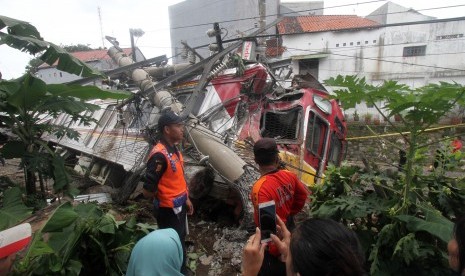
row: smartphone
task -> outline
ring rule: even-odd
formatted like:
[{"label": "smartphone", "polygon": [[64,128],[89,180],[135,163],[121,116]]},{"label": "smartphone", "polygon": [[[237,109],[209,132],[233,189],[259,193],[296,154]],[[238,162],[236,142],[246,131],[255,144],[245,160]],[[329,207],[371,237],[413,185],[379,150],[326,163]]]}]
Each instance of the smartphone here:
[{"label": "smartphone", "polygon": [[271,239],[270,234],[276,234],[276,210],[275,201],[267,201],[269,202],[260,203],[258,208],[259,212],[259,221],[261,233],[261,241],[262,243],[269,242]]}]

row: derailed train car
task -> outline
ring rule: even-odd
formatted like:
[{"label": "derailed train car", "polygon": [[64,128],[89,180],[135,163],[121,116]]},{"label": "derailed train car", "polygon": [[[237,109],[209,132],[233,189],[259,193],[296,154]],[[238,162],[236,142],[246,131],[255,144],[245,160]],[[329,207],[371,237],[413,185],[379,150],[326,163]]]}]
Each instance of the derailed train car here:
[{"label": "derailed train car", "polygon": [[[154,131],[161,111],[168,108],[189,116],[185,125],[186,140],[180,147],[186,157],[185,168],[191,196],[197,199],[207,196],[213,196],[235,206],[237,219],[250,222],[252,209],[250,205],[249,194],[252,185],[259,175],[254,163],[251,149],[254,142],[263,137],[275,138],[280,148],[281,159],[288,169],[295,171],[306,185],[311,186],[321,181],[327,164],[331,162],[337,165],[341,162],[346,145],[346,125],[341,108],[335,100],[328,99],[328,94],[315,79],[297,78],[290,88],[282,88],[269,69],[263,64],[255,62],[243,63],[234,53],[217,62],[212,59],[206,63],[217,66],[202,67],[203,73],[196,76],[180,71],[181,77],[175,78],[158,90],[148,73],[151,70],[135,69],[128,75],[139,87],[135,97],[124,104],[110,101],[95,101],[101,108],[92,115],[99,122],[86,126],[78,122],[70,126],[81,134],[78,141],[53,137],[44,137],[51,143],[55,144],[64,151],[73,153],[78,159],[75,169],[102,184],[120,188],[119,201],[127,199],[137,185],[143,172],[147,155],[157,135]],[[128,66],[133,62],[115,47],[109,50],[110,56],[122,66]],[[66,125],[68,120],[64,114],[51,123]]]}]

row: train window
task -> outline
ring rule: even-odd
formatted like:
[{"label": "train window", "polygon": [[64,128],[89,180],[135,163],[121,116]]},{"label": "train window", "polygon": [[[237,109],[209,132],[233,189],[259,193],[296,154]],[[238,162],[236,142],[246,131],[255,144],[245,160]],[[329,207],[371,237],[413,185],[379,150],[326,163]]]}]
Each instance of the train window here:
[{"label": "train window", "polygon": [[[87,111],[85,112],[84,112],[83,116],[87,116],[91,117],[94,113],[93,111]],[[81,119],[77,125],[78,126],[85,126],[85,122]],[[91,123],[87,123],[88,125]]]},{"label": "train window", "polygon": [[305,145],[306,149],[314,155],[318,157],[322,157],[322,151],[324,147],[324,143],[326,134],[327,125],[323,119],[315,115],[312,111],[309,114],[309,119],[307,129]]},{"label": "train window", "polygon": [[99,128],[102,128],[106,126],[107,122],[109,119],[115,108],[115,106],[113,105],[111,106],[107,106],[104,110],[104,112],[102,116],[99,120],[98,125]]},{"label": "train window", "polygon": [[322,111],[327,114],[331,114],[332,112],[332,107],[330,101],[318,95],[314,95],[313,98],[315,105]]},{"label": "train window", "polygon": [[337,128],[341,134],[345,134],[346,130],[341,121],[337,116],[335,119],[335,123]]},{"label": "train window", "polygon": [[189,93],[185,93],[176,95],[176,99],[180,102],[185,105],[189,99],[192,94],[190,91]]},{"label": "train window", "polygon": [[262,118],[260,126],[261,132],[262,137],[269,137],[278,139],[282,139],[297,140],[299,136],[300,128],[300,120],[302,112],[302,109],[299,107],[284,111],[267,111]]},{"label": "train window", "polygon": [[328,160],[329,162],[334,164],[335,165],[340,165],[341,158],[342,144],[341,140],[340,140],[335,132],[333,132],[331,136],[331,141]]}]

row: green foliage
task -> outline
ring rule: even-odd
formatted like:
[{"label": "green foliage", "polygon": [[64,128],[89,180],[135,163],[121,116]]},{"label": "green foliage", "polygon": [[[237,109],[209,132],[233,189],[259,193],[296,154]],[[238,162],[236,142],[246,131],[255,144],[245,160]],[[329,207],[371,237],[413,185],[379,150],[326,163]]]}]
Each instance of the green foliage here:
[{"label": "green foliage", "polygon": [[[451,234],[453,225],[450,220],[438,210],[442,208],[434,203],[440,201],[428,201],[427,193],[436,194],[440,192],[433,187],[429,190],[422,188],[421,196],[416,199],[417,204],[410,205],[408,214],[398,214],[403,194],[399,187],[403,186],[402,177],[391,178],[377,172],[373,174],[365,173],[359,168],[344,165],[339,168],[330,167],[324,185],[315,186],[313,193],[312,210],[312,216],[332,218],[345,224],[356,232],[368,258],[371,275],[407,275],[413,272],[427,274],[434,270],[439,275],[448,275],[447,262],[444,251]],[[451,190],[444,200],[446,202],[451,202],[459,193],[463,195],[463,190]],[[454,212],[465,212],[465,207],[462,203]]]},{"label": "green foliage", "polygon": [[[345,108],[352,108],[363,101],[376,107],[380,110],[383,109],[389,111],[388,118],[398,114],[402,114],[407,127],[414,127],[418,129],[435,123],[457,103],[462,103],[464,99],[465,88],[461,85],[456,83],[449,83],[431,84],[419,88],[413,89],[404,84],[400,84],[395,81],[385,81],[382,85],[378,86],[367,84],[365,78],[359,78],[355,76],[337,76],[339,77],[327,79],[324,84],[346,88],[336,91],[336,96],[343,104]],[[382,108],[376,105],[380,102],[386,103]]]},{"label": "green foliage", "polygon": [[142,224],[137,224],[134,218],[130,218],[126,221],[116,221],[112,215],[94,203],[81,204],[74,207],[69,203],[64,203],[57,208],[41,230],[35,233],[32,242],[23,259],[15,265],[13,275],[121,275],[125,273],[130,253],[136,242],[155,227]]},{"label": "green foliage", "polygon": [[3,192],[2,205],[0,209],[0,231],[4,230],[15,225],[27,217],[31,214],[31,209],[24,204],[22,200],[22,193],[20,189],[16,187],[7,189]]},{"label": "green foliage", "polygon": [[71,53],[74,52],[87,51],[89,51],[94,50],[87,45],[82,44],[78,44],[76,45],[66,45],[62,46],[65,50]]},{"label": "green foliage", "polygon": [[37,72],[38,68],[42,63],[43,65],[43,61],[38,58],[31,58],[33,59],[29,60],[28,64],[25,69],[26,69],[26,73],[30,73],[35,74]]},{"label": "green foliage", "polygon": [[[0,120],[18,137],[18,141],[9,141],[2,151],[6,158],[22,158],[22,165],[25,169],[26,190],[29,195],[36,193],[35,180],[37,174],[44,177],[53,179],[55,192],[67,192],[69,188],[69,177],[66,172],[63,158],[57,156],[51,148],[40,139],[44,132],[59,138],[66,136],[71,139],[79,139],[78,133],[67,126],[50,125],[49,120],[56,118],[63,113],[69,115],[70,123],[79,121],[87,125],[95,121],[89,114],[100,107],[84,101],[94,99],[122,99],[128,97],[129,93],[103,90],[90,86],[55,84],[49,85],[29,73],[17,79],[9,81],[0,80]],[[44,41],[35,27],[26,22],[6,17],[0,15],[0,43],[35,55],[40,54],[40,60],[51,65],[58,61],[56,69],[85,77],[90,76],[102,76],[102,74],[96,71],[83,62],[75,58],[64,49],[49,42]],[[6,33],[1,30],[7,27]]]},{"label": "green foliage", "polygon": [[[465,212],[463,201],[465,199],[464,180],[449,177],[444,173],[458,162],[454,162],[463,156],[459,153],[451,155],[449,147],[444,150],[444,169],[425,175],[422,162],[425,159],[430,142],[426,142],[425,130],[438,122],[440,118],[458,104],[463,104],[465,89],[462,85],[446,83],[432,84],[414,89],[394,81],[386,81],[379,86],[368,85],[365,80],[353,76],[339,77],[327,80],[325,84],[345,88],[334,92],[337,98],[347,107],[352,107],[363,101],[374,106],[382,117],[385,112],[389,116],[402,115],[402,126],[392,125],[405,141],[407,161],[401,172],[385,174],[372,168],[367,171],[354,167],[329,168],[324,185],[315,187],[312,214],[318,217],[329,217],[342,222],[357,233],[368,258],[371,275],[408,275],[413,273],[423,275],[451,275],[445,251],[447,243],[451,237],[453,226],[452,220]],[[402,133],[407,128],[409,133]],[[383,102],[382,107],[376,105]]]},{"label": "green foliage", "polygon": [[0,15],[0,30],[8,26],[7,32],[0,32],[0,45],[5,44],[13,48],[35,55],[41,53],[39,59],[52,66],[55,62],[58,62],[57,67],[59,70],[84,77],[97,76],[102,76],[102,74],[78,59],[71,55],[64,49],[50,42],[44,41],[35,27],[26,22]]}]

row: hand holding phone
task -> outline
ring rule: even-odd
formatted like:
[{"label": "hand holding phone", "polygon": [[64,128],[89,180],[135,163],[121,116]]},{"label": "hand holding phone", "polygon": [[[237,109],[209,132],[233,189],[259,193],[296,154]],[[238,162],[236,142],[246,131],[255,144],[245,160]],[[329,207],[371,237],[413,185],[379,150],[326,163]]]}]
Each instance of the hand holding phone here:
[{"label": "hand holding phone", "polygon": [[270,234],[276,234],[276,212],[275,201],[267,201],[269,202],[264,202],[259,204],[259,221],[261,233],[261,241],[262,243],[269,242],[271,239]]}]

